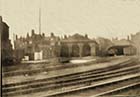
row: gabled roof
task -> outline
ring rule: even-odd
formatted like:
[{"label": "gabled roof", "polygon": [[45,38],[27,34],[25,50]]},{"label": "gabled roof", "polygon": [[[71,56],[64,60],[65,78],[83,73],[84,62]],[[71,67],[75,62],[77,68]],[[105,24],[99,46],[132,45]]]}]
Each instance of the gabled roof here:
[{"label": "gabled roof", "polygon": [[86,36],[81,35],[77,33],[73,35],[68,37],[61,40],[61,42],[82,42],[80,43],[85,42],[91,42],[96,44],[98,43],[94,40],[90,39]]},{"label": "gabled roof", "polygon": [[121,39],[121,40],[112,41],[114,45],[121,45],[119,46],[124,45],[131,45],[132,44],[131,41],[125,39]]},{"label": "gabled roof", "polygon": [[76,40],[76,41],[80,40],[84,41],[82,40],[91,40],[89,38],[85,37],[84,36],[77,33],[73,35],[68,37],[69,38],[64,39],[67,40],[72,41]]},{"label": "gabled roof", "polygon": [[113,45],[115,46],[111,46],[111,47],[107,49],[111,49],[116,48],[116,49],[129,47],[134,47],[131,45]]}]

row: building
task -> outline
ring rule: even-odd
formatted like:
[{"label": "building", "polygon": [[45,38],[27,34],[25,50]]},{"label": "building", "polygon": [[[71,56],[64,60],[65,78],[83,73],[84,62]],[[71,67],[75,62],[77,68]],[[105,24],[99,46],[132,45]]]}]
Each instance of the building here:
[{"label": "building", "polygon": [[112,41],[106,38],[100,37],[96,39],[98,44],[99,44],[99,48],[98,51],[99,49],[98,54],[100,56],[107,56],[108,54],[108,48],[112,46],[113,45]]},{"label": "building", "polygon": [[20,60],[25,58],[26,55],[26,59],[28,55],[30,61],[31,60],[39,60],[51,58],[56,57],[58,57],[60,52],[59,37],[56,37],[52,32],[50,37],[45,37],[45,36],[44,32],[43,34],[36,34],[34,30],[31,31],[31,36],[29,36],[28,32],[26,37],[22,37],[18,38],[18,36],[16,36],[16,40],[14,40],[15,53],[16,57],[20,59]]},{"label": "building", "polygon": [[138,32],[134,35],[131,35],[131,40],[134,44],[134,46],[135,46],[137,50],[136,51],[138,52],[136,52],[139,57],[140,57],[140,32]]},{"label": "building", "polygon": [[2,59],[1,57],[2,63],[2,65],[9,65],[13,64],[13,51],[11,42],[9,38],[9,26],[4,22],[3,21],[1,15],[0,18],[0,26],[1,40],[1,53]]},{"label": "building", "polygon": [[65,34],[64,38],[60,38],[52,33],[51,34],[49,37],[46,37],[45,34],[36,34],[34,30],[32,30],[31,33],[32,33],[30,37],[28,33],[26,37],[21,37],[19,39],[16,35],[16,40],[14,42],[15,49],[15,53],[16,57],[18,57],[21,61],[21,59],[38,60],[53,58],[64,57],[69,57],[67,58],[74,57],[78,57],[91,56],[95,56],[97,55],[97,51],[98,43],[97,45],[96,41],[89,39],[87,35],[83,36],[79,34],[75,34],[71,36],[67,37]]},{"label": "building", "polygon": [[59,56],[64,57],[80,57],[91,56],[95,56],[97,55],[98,45],[96,41],[89,39],[87,35],[83,36],[79,34],[77,34],[77,33],[73,35],[68,37],[67,36],[63,37],[65,38],[61,40],[61,55]]},{"label": "building", "polygon": [[117,38],[112,40],[113,46],[112,44],[109,48],[108,46],[108,54],[111,55],[135,55],[136,53],[136,49],[133,43],[129,38],[128,36],[128,39],[124,39],[118,40]]}]

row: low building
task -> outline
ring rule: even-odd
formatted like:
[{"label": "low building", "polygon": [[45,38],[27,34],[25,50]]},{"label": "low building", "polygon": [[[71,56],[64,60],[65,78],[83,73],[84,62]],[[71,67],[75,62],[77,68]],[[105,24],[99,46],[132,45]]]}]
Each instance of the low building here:
[{"label": "low building", "polygon": [[131,45],[117,45],[110,47],[108,50],[108,54],[111,55],[135,55],[136,54],[136,50],[135,47],[134,47]]},{"label": "low building", "polygon": [[98,43],[97,45],[96,41],[89,39],[87,35],[83,36],[79,34],[75,34],[71,36],[62,38],[61,39],[57,36],[55,36],[52,32],[51,35],[48,37],[46,37],[45,34],[35,34],[34,30],[32,30],[31,33],[32,33],[30,37],[28,33],[27,36],[25,38],[23,37],[18,38],[16,35],[16,40],[14,41],[15,51],[16,52],[15,54],[20,60],[24,58],[26,57],[24,56],[29,56],[29,60],[39,60],[52,58],[63,57],[78,57],[91,56],[95,56],[97,55],[97,51]]},{"label": "low building", "polygon": [[97,55],[98,45],[96,41],[89,39],[87,35],[83,36],[79,34],[78,35],[77,33],[73,35],[68,37],[65,36],[65,38],[61,40],[61,55],[59,56],[64,57],[80,57],[91,56],[95,56]]},{"label": "low building", "polygon": [[135,55],[136,54],[136,50],[135,46],[134,46],[132,41],[130,39],[129,41],[129,37],[128,39],[120,39],[122,40],[114,39],[112,41],[113,45],[109,47],[108,48],[108,54],[111,55]]}]

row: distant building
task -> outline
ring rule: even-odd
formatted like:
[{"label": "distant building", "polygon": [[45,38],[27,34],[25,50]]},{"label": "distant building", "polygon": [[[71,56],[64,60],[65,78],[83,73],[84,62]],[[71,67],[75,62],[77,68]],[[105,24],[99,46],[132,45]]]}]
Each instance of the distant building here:
[{"label": "distant building", "polygon": [[83,36],[79,34],[75,33],[77,34],[75,34],[72,36],[66,37],[65,35],[65,38],[61,40],[61,57],[78,57],[91,56],[95,56],[97,55],[98,45],[96,41],[89,39],[87,35]]},{"label": "distant building", "polygon": [[[18,38],[18,36],[16,36],[16,40],[14,41],[15,53],[16,57],[17,57],[21,60],[23,58],[25,57],[23,56],[29,56],[29,60],[38,60],[51,58],[56,57],[60,56],[59,55],[60,50],[58,49],[60,48],[59,43],[59,37],[56,37],[52,32],[50,37],[45,37],[45,36],[44,32],[41,36],[41,34],[36,34],[34,30],[32,30],[31,33],[32,33],[30,37],[28,33],[26,37],[27,38],[22,37]],[[38,55],[40,56],[37,56]]]},{"label": "distant building", "polygon": [[72,36],[67,37],[65,34],[64,38],[61,38],[61,39],[53,34],[52,32],[50,36],[51,37],[46,37],[45,34],[35,34],[34,30],[32,30],[31,33],[32,33],[30,37],[28,33],[26,37],[27,38],[22,37],[18,38],[16,35],[16,40],[14,42],[15,50],[15,54],[18,58],[22,59],[26,57],[23,56],[29,56],[29,60],[39,60],[52,58],[61,57],[76,57],[91,56],[95,56],[97,55],[97,51],[98,43],[97,45],[96,41],[89,39],[87,35],[83,36],[79,34],[76,34]]},{"label": "distant building", "polygon": [[11,42],[9,38],[9,26],[4,22],[3,21],[1,15],[0,17],[0,26],[1,40],[1,53],[2,59],[1,57],[2,63],[2,65],[8,65],[13,64],[13,53],[12,46]]},{"label": "distant building", "polygon": [[125,39],[120,40],[116,39],[110,40],[105,38],[99,37],[96,41],[93,39],[89,39],[87,34],[84,36],[77,33],[71,36],[68,36],[64,35],[64,38],[59,38],[59,37],[54,35],[54,33],[50,33],[52,34],[48,37],[46,37],[44,33],[42,34],[36,34],[34,30],[32,30],[30,36],[28,32],[26,37],[20,37],[16,36],[16,38],[14,42],[15,52],[15,56],[21,60],[41,60],[53,58],[64,57],[70,58],[73,57],[77,57],[94,56],[98,56],[117,55],[133,55],[136,53],[136,49],[132,41],[128,38],[127,40]]},{"label": "distant building", "polygon": [[136,53],[136,49],[133,43],[129,38],[128,36],[128,39],[120,39],[122,40],[114,39],[112,41],[113,45],[109,47],[108,48],[108,54],[111,55],[135,55]]},{"label": "distant building", "polygon": [[135,48],[136,46],[137,52],[137,56],[138,54],[140,58],[140,32],[136,33],[135,35],[131,35],[131,40],[134,44]]},{"label": "distant building", "polygon": [[98,51],[99,49],[98,54],[100,56],[106,56],[108,53],[108,48],[112,46],[113,45],[112,41],[106,38],[100,37],[96,39],[96,40],[99,45],[99,47]]}]

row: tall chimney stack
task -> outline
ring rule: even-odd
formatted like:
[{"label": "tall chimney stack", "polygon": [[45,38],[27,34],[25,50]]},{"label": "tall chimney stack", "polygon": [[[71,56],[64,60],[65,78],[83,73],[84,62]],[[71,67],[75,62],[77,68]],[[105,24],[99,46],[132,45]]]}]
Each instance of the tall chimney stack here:
[{"label": "tall chimney stack", "polygon": [[4,21],[2,20],[2,16],[0,16],[0,22]]}]

